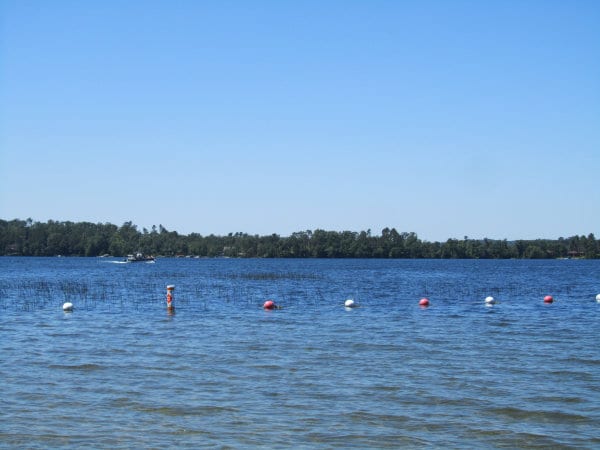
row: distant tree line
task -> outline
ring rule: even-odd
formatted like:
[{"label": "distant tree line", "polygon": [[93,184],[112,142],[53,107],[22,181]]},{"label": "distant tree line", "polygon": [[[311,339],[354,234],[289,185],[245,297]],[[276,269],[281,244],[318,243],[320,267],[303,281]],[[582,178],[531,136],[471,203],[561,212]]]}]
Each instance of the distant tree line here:
[{"label": "distant tree line", "polygon": [[120,227],[109,223],[69,222],[49,221],[45,223],[17,219],[9,221],[0,220],[0,255],[5,256],[99,256],[103,255],[122,256],[138,252],[158,256],[241,257],[288,258],[406,258],[483,259],[599,258],[600,254],[600,244],[591,233],[587,236],[575,236],[554,240],[544,239],[511,241],[486,239],[449,239],[445,242],[430,242],[421,240],[414,232],[399,232],[392,228],[384,228],[379,235],[372,235],[370,230],[358,232],[348,231],[327,231],[319,229],[296,232],[286,237],[273,234],[267,236],[251,235],[239,232],[224,236],[192,234],[182,235],[174,231],[169,231],[162,226],[139,230],[132,222],[125,222]]}]

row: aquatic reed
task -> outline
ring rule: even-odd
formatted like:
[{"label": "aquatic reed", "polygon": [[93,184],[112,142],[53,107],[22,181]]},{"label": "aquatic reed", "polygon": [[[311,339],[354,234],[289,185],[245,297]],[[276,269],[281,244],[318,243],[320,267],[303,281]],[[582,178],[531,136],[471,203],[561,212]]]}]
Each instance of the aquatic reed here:
[{"label": "aquatic reed", "polygon": [[224,278],[235,279],[241,279],[262,281],[277,280],[313,280],[322,279],[323,277],[317,274],[302,274],[290,272],[262,272],[258,273],[232,273],[223,275]]}]

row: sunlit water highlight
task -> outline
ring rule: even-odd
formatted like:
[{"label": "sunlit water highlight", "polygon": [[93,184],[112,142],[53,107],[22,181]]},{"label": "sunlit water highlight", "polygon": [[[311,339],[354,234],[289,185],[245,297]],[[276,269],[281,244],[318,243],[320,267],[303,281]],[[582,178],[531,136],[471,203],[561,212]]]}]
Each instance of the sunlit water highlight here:
[{"label": "sunlit water highlight", "polygon": [[[107,259],[65,258],[0,258],[0,376],[2,380],[0,447],[11,448],[254,448],[596,448],[600,447],[600,304],[594,300],[600,289],[600,261],[487,261],[158,259],[155,264],[113,264]],[[166,314],[166,284],[175,284],[176,315]],[[283,308],[265,312],[261,306],[270,297]],[[431,301],[430,308],[420,308],[417,301],[426,295]],[[62,303],[72,301],[75,312],[63,313]],[[343,308],[347,298],[353,298],[361,307]],[[492,307],[484,304],[488,294],[498,300]],[[546,294],[554,296],[554,304],[542,303]]]}]

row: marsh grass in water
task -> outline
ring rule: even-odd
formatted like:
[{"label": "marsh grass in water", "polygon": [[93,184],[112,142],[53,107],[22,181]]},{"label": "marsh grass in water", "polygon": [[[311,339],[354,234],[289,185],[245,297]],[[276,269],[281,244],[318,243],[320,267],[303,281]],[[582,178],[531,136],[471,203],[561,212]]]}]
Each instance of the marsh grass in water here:
[{"label": "marsh grass in water", "polygon": [[[126,307],[140,308],[154,302],[159,303],[164,300],[161,294],[165,287],[156,283],[150,283],[142,282],[131,285],[121,286],[106,282],[99,282],[87,280],[67,280],[53,281],[43,280],[35,281],[21,280],[15,281],[2,279],[0,287],[1,298],[0,303],[1,307],[25,311],[31,311],[53,307],[59,307],[65,302],[73,302],[78,309],[95,309],[99,307],[110,309]],[[180,299],[181,304],[185,303],[185,299]]]},{"label": "marsh grass in water", "polygon": [[262,272],[260,273],[242,273],[228,274],[222,275],[226,278],[233,279],[241,279],[262,281],[263,280],[316,280],[324,278],[316,274],[301,274],[289,272],[288,273],[274,272]]},{"label": "marsh grass in water", "polygon": [[[165,303],[165,277],[149,277],[143,280],[119,284],[102,281],[80,280],[64,280],[56,281],[0,280],[0,308],[24,311],[32,311],[51,308],[60,308],[64,302],[72,302],[78,310],[142,310],[147,308],[162,307]],[[200,280],[178,284],[175,293],[175,307],[192,307],[196,310],[208,310],[207,304],[218,307],[219,304],[249,307],[261,305],[264,297],[257,288],[249,285],[240,278],[232,277],[241,281],[239,282],[212,280]],[[280,302],[287,297],[271,285],[269,293],[276,296]],[[169,280],[176,279],[172,275]]]}]

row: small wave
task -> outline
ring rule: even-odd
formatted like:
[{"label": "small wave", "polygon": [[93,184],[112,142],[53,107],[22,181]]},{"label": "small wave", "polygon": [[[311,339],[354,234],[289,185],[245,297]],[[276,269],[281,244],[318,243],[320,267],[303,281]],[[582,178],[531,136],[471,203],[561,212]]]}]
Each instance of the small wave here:
[{"label": "small wave", "polygon": [[68,365],[58,365],[56,364],[48,366],[51,369],[78,370],[76,371],[88,371],[101,370],[105,367],[97,364],[88,363],[90,364]]},{"label": "small wave", "polygon": [[555,370],[547,372],[551,375],[562,378],[576,379],[591,382],[593,382],[595,378],[593,374],[586,372],[566,370]]},{"label": "small wave", "polygon": [[152,413],[157,413],[162,415],[175,417],[180,416],[199,416],[197,417],[211,416],[222,413],[238,412],[238,408],[209,405],[208,406],[186,407],[173,407],[169,406],[155,407],[151,407],[143,406],[135,408],[140,411]]},{"label": "small wave", "polygon": [[194,435],[201,436],[205,436],[209,437],[212,433],[208,431],[192,429],[179,428],[172,431],[166,433],[171,434],[175,436],[184,436],[188,435],[192,436]]},{"label": "small wave", "polygon": [[574,448],[567,445],[562,444],[551,437],[546,435],[528,432],[516,432],[505,429],[478,429],[470,431],[474,437],[486,437],[490,443],[495,444],[495,448],[538,448],[542,449],[555,448]]},{"label": "small wave", "polygon": [[394,385],[375,385],[371,387],[371,389],[377,391],[390,392],[399,392],[403,390],[404,389],[400,386]]},{"label": "small wave", "polygon": [[559,411],[529,410],[513,407],[503,407],[499,408],[492,408],[488,410],[495,414],[518,420],[529,420],[543,422],[550,422],[563,424],[568,423],[576,423],[589,422],[590,418],[579,414],[575,414]]},{"label": "small wave", "polygon": [[586,400],[579,397],[571,397],[549,396],[538,396],[534,397],[530,397],[526,399],[528,402],[537,403],[547,402],[549,403],[553,402],[558,403],[564,403],[573,404],[584,403]]},{"label": "small wave", "polygon": [[252,366],[253,368],[263,370],[281,370],[285,369],[283,367],[279,365],[269,364],[259,364],[261,365],[256,365]]},{"label": "small wave", "polygon": [[350,421],[358,423],[371,424],[379,425],[384,424],[399,426],[406,424],[411,419],[407,416],[402,415],[376,414],[363,411],[356,411],[351,413],[345,414],[345,415]]},{"label": "small wave", "polygon": [[593,366],[600,365],[600,359],[588,358],[579,358],[574,357],[570,358],[567,358],[563,360],[566,363],[570,363],[580,365],[591,365]]}]

